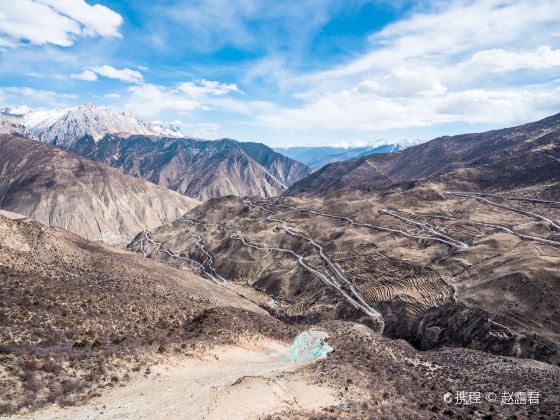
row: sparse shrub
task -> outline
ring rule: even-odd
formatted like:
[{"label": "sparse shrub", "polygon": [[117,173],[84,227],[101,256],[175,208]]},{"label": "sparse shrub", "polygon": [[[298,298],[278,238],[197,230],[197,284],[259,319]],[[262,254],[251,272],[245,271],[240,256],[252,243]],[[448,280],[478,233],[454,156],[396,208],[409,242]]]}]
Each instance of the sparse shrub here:
[{"label": "sparse shrub", "polygon": [[42,365],[41,369],[45,372],[51,373],[55,375],[58,375],[62,370],[62,366],[56,363],[51,361],[47,361]]},{"label": "sparse shrub", "polygon": [[83,385],[80,381],[76,380],[69,379],[62,381],[61,385],[63,394],[66,395],[79,392],[83,387]]},{"label": "sparse shrub", "polygon": [[88,346],[89,344],[89,342],[85,339],[81,340],[83,341],[76,341],[73,345],[74,348],[84,348]]},{"label": "sparse shrub", "polygon": [[21,368],[25,371],[34,371],[38,369],[37,363],[34,361],[24,361],[23,363],[22,361]]},{"label": "sparse shrub", "polygon": [[101,347],[103,345],[102,341],[98,340],[100,339],[96,339],[92,342],[91,346],[92,348]]},{"label": "sparse shrub", "polygon": [[9,354],[13,352],[14,350],[12,345],[9,345],[4,344],[0,345],[0,354]]}]

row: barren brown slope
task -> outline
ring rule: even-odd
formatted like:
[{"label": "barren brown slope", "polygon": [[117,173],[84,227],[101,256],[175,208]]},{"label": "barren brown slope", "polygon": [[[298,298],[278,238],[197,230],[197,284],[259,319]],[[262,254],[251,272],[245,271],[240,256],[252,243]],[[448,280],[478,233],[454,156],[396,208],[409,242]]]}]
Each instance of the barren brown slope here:
[{"label": "barren brown slope", "polygon": [[142,136],[131,136],[126,138],[108,135],[96,143],[89,137],[82,138],[75,146],[74,151],[87,158],[103,162],[116,168],[129,175],[144,179],[188,196],[204,200],[211,198],[230,195],[271,197],[279,195],[292,184],[310,173],[310,169],[305,165],[275,152],[270,148],[260,143],[244,143],[229,139],[210,141]]},{"label": "barren brown slope", "polygon": [[435,179],[446,182],[449,187],[489,190],[528,186],[546,182],[560,182],[560,114],[542,120],[517,127],[478,133],[441,137],[398,153],[373,155],[328,165],[319,171],[296,183],[284,195],[296,195],[301,194],[312,195],[338,191],[378,189],[404,182],[423,179]]},{"label": "barren brown slope", "polygon": [[[242,330],[249,335],[257,331],[261,323],[268,323],[267,332],[282,331],[277,322],[257,306],[228,290],[188,272],[175,269],[116,248],[90,242],[66,230],[46,226],[29,219],[11,219],[0,213],[0,414],[12,412],[22,407],[30,409],[46,403],[71,404],[126,381],[129,376],[138,371],[149,373],[145,366],[158,354],[178,354],[212,345],[218,334],[222,345],[234,342]],[[206,322],[216,329],[207,335]]]},{"label": "barren brown slope", "polygon": [[49,225],[65,228],[92,240],[101,240],[111,243],[126,243],[141,230],[158,226],[172,220],[197,205],[198,201],[144,181],[126,175],[101,163],[90,161],[58,148],[35,141],[13,136],[0,136],[0,208],[22,214]]},{"label": "barren brown slope", "polygon": [[[462,348],[419,352],[401,340],[387,340],[362,324],[334,321],[310,325],[283,324],[249,302],[194,275],[118,249],[91,243],[64,230],[48,227],[31,220],[10,220],[0,215],[0,414],[19,413],[24,418],[176,418],[184,415],[184,406],[189,403],[190,413],[208,418],[276,418],[280,408],[284,418],[475,418],[492,415],[498,418],[557,418],[559,414],[559,368],[539,362],[491,355]],[[281,367],[270,371],[264,362],[296,334],[306,328],[327,331],[334,351],[325,359],[301,369]],[[466,389],[499,392],[503,390],[539,390],[539,404],[511,405],[486,402],[470,406],[444,402],[443,395]],[[321,400],[326,386],[336,391],[334,403]],[[231,346],[242,350],[242,358],[232,359]],[[33,411],[44,404],[46,410]],[[63,407],[86,404],[82,407]]]},{"label": "barren brown slope", "polygon": [[[488,197],[492,204],[479,197],[448,194],[440,184],[379,193],[355,193],[328,197],[265,199],[254,200],[231,197],[210,200],[183,217],[150,233],[151,242],[139,236],[129,245],[129,249],[142,250],[147,256],[198,269],[198,265],[186,259],[179,260],[162,251],[167,249],[174,255],[187,255],[231,282],[249,285],[268,294],[276,300],[275,310],[278,316],[294,321],[328,319],[354,319],[373,325],[366,312],[358,309],[333,283],[337,282],[357,302],[360,298],[382,314],[386,336],[406,339],[423,350],[443,346],[461,346],[505,355],[537,359],[556,364],[560,363],[560,312],[555,305],[560,296],[560,228],[560,203],[517,201],[518,196],[536,197],[535,191],[511,190],[501,198]],[[325,257],[338,265],[336,271]],[[212,259],[200,247],[201,241]],[[310,268],[324,274],[325,280]],[[322,256],[316,244],[322,246]],[[538,215],[547,215],[548,221]]]}]

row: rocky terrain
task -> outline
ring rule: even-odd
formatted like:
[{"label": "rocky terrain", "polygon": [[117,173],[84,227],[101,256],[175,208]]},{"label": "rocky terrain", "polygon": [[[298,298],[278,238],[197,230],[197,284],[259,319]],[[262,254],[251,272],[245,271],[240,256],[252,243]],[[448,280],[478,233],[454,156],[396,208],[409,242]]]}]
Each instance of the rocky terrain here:
[{"label": "rocky terrain", "polygon": [[[430,169],[416,165],[408,150],[331,164],[295,184],[282,197],[260,185],[257,192],[217,197],[201,189],[207,202],[177,212],[159,227],[139,226],[126,250],[98,245],[67,232],[9,213],[0,214],[0,378],[0,410],[24,416],[31,409],[41,418],[177,416],[186,400],[193,416],[225,418],[234,410],[251,418],[558,418],[560,414],[560,273],[560,200],[558,196],[558,117],[520,127],[449,138],[455,152],[441,138],[420,146],[418,156]],[[239,162],[254,162],[286,180],[291,176],[286,162],[260,145],[229,141],[206,142],[139,136],[106,136],[99,141],[86,137],[76,144],[79,152],[142,178],[156,177],[155,168],[166,168],[167,186],[185,192],[172,182],[184,168],[199,165],[204,181],[210,186],[209,162],[198,155],[232,163],[221,174],[237,181]],[[104,191],[119,185],[119,176],[129,182],[147,183],[106,166],[40,143],[2,136],[2,156],[27,156],[1,172],[6,175],[21,167],[27,180],[3,191],[30,193],[59,184],[47,178],[45,155],[61,155],[55,174],[79,161],[78,168],[103,168],[110,173]],[[328,334],[328,344],[334,351],[307,364],[293,365],[286,362],[288,343],[305,330]],[[480,401],[470,404],[460,400],[459,392],[480,392]],[[112,208],[123,192],[105,197],[105,205]],[[522,398],[538,393],[538,405]],[[218,196],[226,193],[223,181],[217,182]],[[54,153],[32,154],[37,146]]]},{"label": "rocky terrain", "polygon": [[[190,352],[210,344],[213,338],[196,329],[203,319],[213,318],[219,326],[218,317],[236,315],[253,319],[257,329],[261,318],[269,317],[265,311],[234,293],[195,275],[144,259],[128,252],[89,242],[65,230],[49,227],[28,219],[15,218],[3,212],[0,216],[0,362],[0,412],[9,413],[23,407],[30,409],[46,403],[71,404],[120,384],[136,372],[148,374],[152,356]],[[231,342],[243,332],[251,335],[251,322],[214,329],[211,335],[219,334],[222,345]]]},{"label": "rocky terrain", "polygon": [[383,323],[385,336],[405,339],[422,350],[443,346],[462,346],[504,355],[538,359],[554,364],[560,363],[560,313],[554,304],[559,297],[560,230],[558,226],[560,203],[529,202],[445,192],[439,184],[408,191],[378,194],[350,194],[340,198],[246,200],[234,197],[211,200],[170,224],[138,236],[129,247],[150,257],[198,269],[217,278],[249,285],[274,297],[274,311],[280,318],[292,321],[334,319],[361,320],[377,331]]},{"label": "rocky terrain", "polygon": [[274,151],[263,144],[224,139],[213,141],[189,138],[177,127],[159,122],[146,123],[128,111],[120,112],[88,104],[72,108],[34,109],[24,106],[0,109],[0,134],[13,134],[34,139],[64,148],[93,160],[101,161],[120,170],[125,174],[137,177],[200,200],[227,195],[247,195],[268,197],[278,195],[311,172],[308,166]]},{"label": "rocky terrain", "polygon": [[[36,418],[107,417],[140,418],[152,415],[172,416],[190,409],[195,417],[227,418],[233,407],[250,417],[291,418],[348,418],[379,417],[424,419],[433,417],[462,418],[487,416],[558,417],[560,369],[544,363],[492,355],[462,348],[419,352],[402,340],[387,340],[366,326],[350,321],[323,320],[310,326],[305,320],[285,323],[227,287],[129,252],[94,244],[64,230],[52,228],[24,219],[13,220],[2,213],[0,217],[0,378],[0,413]],[[334,351],[324,359],[306,366],[286,366],[282,359],[270,359],[299,332],[309,327],[327,332]],[[444,402],[444,395],[468,390],[489,393],[539,391],[539,404],[509,405],[483,400],[480,404],[468,405]]]},{"label": "rocky terrain", "polygon": [[125,244],[141,230],[153,228],[172,220],[197,205],[198,201],[124,174],[103,164],[85,159],[58,148],[32,140],[6,135],[0,135],[0,208],[27,216],[46,224],[67,229],[91,240],[99,240],[116,244]]},{"label": "rocky terrain", "polygon": [[318,195],[342,191],[359,190],[367,191],[391,187],[400,184],[406,185],[419,180],[430,179],[443,182],[448,188],[467,191],[480,190],[497,192],[515,188],[540,186],[539,197],[560,199],[558,184],[560,180],[559,162],[560,156],[560,113],[542,120],[516,127],[479,133],[443,137],[391,154],[377,154],[328,165],[319,171],[292,186],[285,195]]},{"label": "rocky terrain", "polygon": [[14,118],[13,116],[0,113],[0,134],[11,134],[28,135],[30,134],[25,127],[18,118]]},{"label": "rocky terrain", "polygon": [[119,169],[124,173],[146,180],[188,196],[202,200],[228,195],[269,197],[279,195],[295,182],[309,174],[311,170],[305,165],[275,152],[264,144],[243,142],[227,139],[209,141],[186,139],[160,138],[144,136],[132,136],[125,138],[112,135],[108,135],[96,142],[92,137],[82,138],[73,149],[77,153],[90,159],[100,161]]},{"label": "rocky terrain", "polygon": [[[392,338],[403,338],[420,350],[449,346],[460,346],[508,356],[536,359],[556,365],[560,364],[560,314],[554,302],[559,298],[560,228],[560,201],[554,200],[558,190],[558,116],[518,128],[440,139],[391,155],[374,155],[331,165],[295,184],[281,199],[229,198],[213,199],[166,226],[138,235],[129,247],[150,257],[192,267],[217,280],[246,284],[275,298],[273,313],[290,322],[301,320],[347,319],[360,321]],[[415,148],[422,164],[416,177],[409,174],[415,169],[411,155]],[[497,183],[485,189],[492,173]]]}]

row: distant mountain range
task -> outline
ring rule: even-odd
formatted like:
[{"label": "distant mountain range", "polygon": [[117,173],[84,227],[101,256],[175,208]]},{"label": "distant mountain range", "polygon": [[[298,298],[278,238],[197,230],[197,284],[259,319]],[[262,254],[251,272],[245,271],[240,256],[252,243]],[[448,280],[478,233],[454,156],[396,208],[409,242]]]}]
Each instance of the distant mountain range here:
[{"label": "distant mountain range", "polygon": [[180,216],[200,203],[196,200],[189,198],[142,180],[128,176],[109,166],[80,157],[61,149],[35,141],[9,135],[0,135],[0,208],[32,218],[42,223],[69,230],[91,240],[102,241],[113,244],[125,244],[140,231],[157,227]]},{"label": "distant mountain range", "polygon": [[312,172],[306,165],[275,152],[270,148],[260,143],[244,143],[229,139],[206,141],[189,138],[177,127],[158,122],[146,123],[128,111],[118,112],[86,104],[75,108],[34,109],[24,106],[0,109],[0,133],[15,134],[58,146],[72,151],[93,160],[101,161],[120,170],[125,173],[202,200],[226,195],[275,196],[286,190],[292,184]]},{"label": "distant mountain range", "polygon": [[0,109],[0,132],[18,134],[44,142],[67,148],[74,146],[75,142],[84,136],[89,135],[96,140],[100,139],[106,134],[116,134],[127,135],[136,134],[175,137],[186,137],[178,127],[157,122],[148,123],[141,120],[129,111],[117,112],[106,108],[96,107],[90,104],[86,104],[81,106],[69,108],[35,109],[25,106],[6,108]]},{"label": "distant mountain range", "polygon": [[317,171],[327,164],[350,159],[378,153],[389,153],[398,152],[406,147],[399,144],[385,144],[387,145],[373,146],[369,145],[358,147],[341,147],[329,146],[307,147],[292,147],[274,148],[275,151],[291,158],[299,161],[309,166],[313,171]]},{"label": "distant mountain range", "polygon": [[124,173],[141,178],[191,197],[203,200],[228,195],[269,197],[279,195],[292,184],[308,175],[311,171],[306,165],[275,152],[271,148],[259,143],[248,143],[227,139],[208,141],[180,138],[158,138],[137,135],[126,138],[113,135],[107,135],[97,142],[90,136],[80,139],[71,150],[90,159],[103,162],[118,169]]},{"label": "distant mountain range", "polygon": [[485,190],[489,191],[530,186],[539,186],[541,196],[553,196],[560,199],[558,184],[560,180],[560,113],[539,121],[515,127],[485,132],[441,137],[393,154],[375,154],[340,162],[332,163],[291,186],[285,195],[315,195],[352,190],[363,190],[382,189],[401,184],[409,184],[420,181],[442,182],[451,188],[467,191]]}]

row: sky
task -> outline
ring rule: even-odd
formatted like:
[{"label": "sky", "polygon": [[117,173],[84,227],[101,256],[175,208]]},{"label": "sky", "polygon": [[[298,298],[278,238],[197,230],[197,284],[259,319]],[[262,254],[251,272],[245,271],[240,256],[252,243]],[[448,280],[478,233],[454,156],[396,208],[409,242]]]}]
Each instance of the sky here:
[{"label": "sky", "polygon": [[155,120],[177,124],[189,135],[210,139],[226,137],[278,146],[357,145],[420,139],[426,140],[442,135],[488,130],[528,122],[560,112],[560,0],[283,0],[0,0],[0,106],[26,105],[39,108],[80,105],[87,102],[119,110],[129,109],[147,122]]}]

